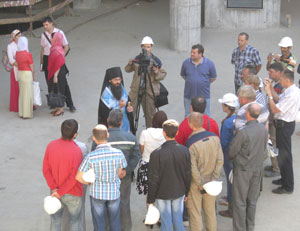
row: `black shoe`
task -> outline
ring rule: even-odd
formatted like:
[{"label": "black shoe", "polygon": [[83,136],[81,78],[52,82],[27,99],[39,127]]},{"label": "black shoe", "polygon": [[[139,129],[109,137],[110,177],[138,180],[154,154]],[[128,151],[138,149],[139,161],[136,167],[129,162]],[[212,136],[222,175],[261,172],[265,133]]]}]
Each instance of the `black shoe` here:
[{"label": "black shoe", "polygon": [[277,194],[292,194],[293,192],[294,191],[289,191],[283,188],[283,187],[279,187],[271,191],[274,193]]},{"label": "black shoe", "polygon": [[264,170],[268,171],[272,171],[273,169],[272,165],[268,165],[270,166],[266,166],[265,165]]},{"label": "black shoe", "polygon": [[275,177],[280,176],[280,173],[278,172],[273,171],[269,171],[265,170],[264,172],[264,176],[267,177]]},{"label": "black shoe", "polygon": [[70,106],[69,108],[71,112],[75,112],[77,110],[75,106]]},{"label": "black shoe", "polygon": [[282,179],[280,178],[281,179],[273,180],[272,182],[273,184],[278,185],[282,185]]}]

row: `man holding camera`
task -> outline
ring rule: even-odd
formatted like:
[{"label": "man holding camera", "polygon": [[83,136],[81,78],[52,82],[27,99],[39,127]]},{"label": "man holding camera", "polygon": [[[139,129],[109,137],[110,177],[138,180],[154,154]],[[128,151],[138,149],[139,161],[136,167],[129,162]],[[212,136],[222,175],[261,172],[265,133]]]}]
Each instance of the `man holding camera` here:
[{"label": "man holding camera", "polygon": [[278,96],[275,91],[269,79],[265,79],[265,90],[268,96],[269,100],[270,111],[274,114],[276,131],[276,145],[279,151],[278,162],[280,170],[281,178],[276,180],[273,180],[272,183],[279,186],[277,189],[272,190],[273,193],[280,194],[291,194],[294,189],[293,159],[292,154],[292,148],[291,137],[294,132],[295,128],[295,119],[300,107],[300,91],[298,87],[294,84],[294,73],[287,69],[280,75],[280,83],[285,89],[283,93]]},{"label": "man holding camera", "polygon": [[293,72],[295,71],[296,64],[297,60],[295,56],[291,53],[292,45],[293,47],[293,42],[291,38],[289,37],[283,37],[279,43],[278,46],[280,47],[281,51],[281,55],[277,54],[269,54],[267,60],[268,61],[266,66],[268,71],[269,69],[271,64],[274,63],[280,63],[283,65],[284,69],[287,69]]},{"label": "man holding camera", "polygon": [[154,44],[151,37],[145,36],[141,42],[142,52],[141,54],[135,57],[135,59],[130,59],[127,65],[125,66],[125,70],[127,73],[134,72],[133,79],[130,88],[129,96],[131,100],[133,108],[134,116],[136,116],[137,105],[141,104],[144,112],[146,123],[146,128],[151,127],[152,123],[152,118],[156,111],[154,96],[160,95],[160,81],[164,79],[167,74],[165,70],[161,68],[162,64],[159,58],[158,58],[151,53]]}]

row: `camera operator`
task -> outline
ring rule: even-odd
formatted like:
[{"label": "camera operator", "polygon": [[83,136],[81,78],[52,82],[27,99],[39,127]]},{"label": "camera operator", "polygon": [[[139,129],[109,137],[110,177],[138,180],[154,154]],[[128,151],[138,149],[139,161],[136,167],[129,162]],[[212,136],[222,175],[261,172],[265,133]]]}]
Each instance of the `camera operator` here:
[{"label": "camera operator", "polygon": [[[164,79],[166,75],[166,71],[161,68],[162,64],[159,58],[152,54],[151,51],[154,43],[151,37],[145,36],[141,42],[142,52],[134,59],[130,59],[128,63],[125,68],[126,73],[134,72],[133,79],[130,88],[129,96],[131,100],[134,111],[134,116],[136,116],[136,112],[138,104],[139,103],[142,105],[143,111],[145,116],[146,124],[147,128],[151,127],[152,123],[152,118],[156,111],[155,103],[154,99],[154,95],[156,96],[160,94],[160,81]],[[144,70],[149,74],[143,74]],[[140,103],[139,101],[139,94],[141,96]],[[151,89],[151,84],[153,89]],[[148,81],[151,80],[151,82]]]}]

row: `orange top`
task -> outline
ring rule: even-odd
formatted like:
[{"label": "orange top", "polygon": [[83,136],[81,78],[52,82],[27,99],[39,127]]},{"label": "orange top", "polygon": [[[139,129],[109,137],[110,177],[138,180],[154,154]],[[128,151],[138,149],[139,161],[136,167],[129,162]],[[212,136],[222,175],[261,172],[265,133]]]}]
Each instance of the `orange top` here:
[{"label": "orange top", "polygon": [[18,70],[21,71],[31,71],[30,64],[33,64],[32,54],[24,50],[25,51],[17,51],[16,54],[16,61],[18,65]]}]

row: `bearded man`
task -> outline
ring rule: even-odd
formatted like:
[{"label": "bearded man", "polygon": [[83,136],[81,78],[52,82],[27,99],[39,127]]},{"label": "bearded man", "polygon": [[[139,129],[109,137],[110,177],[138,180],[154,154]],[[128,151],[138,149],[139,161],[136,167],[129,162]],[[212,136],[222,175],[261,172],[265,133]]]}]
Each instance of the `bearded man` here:
[{"label": "bearded man", "polygon": [[107,69],[102,87],[99,103],[98,112],[98,124],[102,124],[107,126],[107,119],[110,111],[114,109],[121,109],[123,113],[122,125],[120,129],[127,132],[134,131],[133,114],[132,116],[133,108],[130,104],[130,100],[124,86],[122,74],[120,67],[112,67],[114,68]]}]

